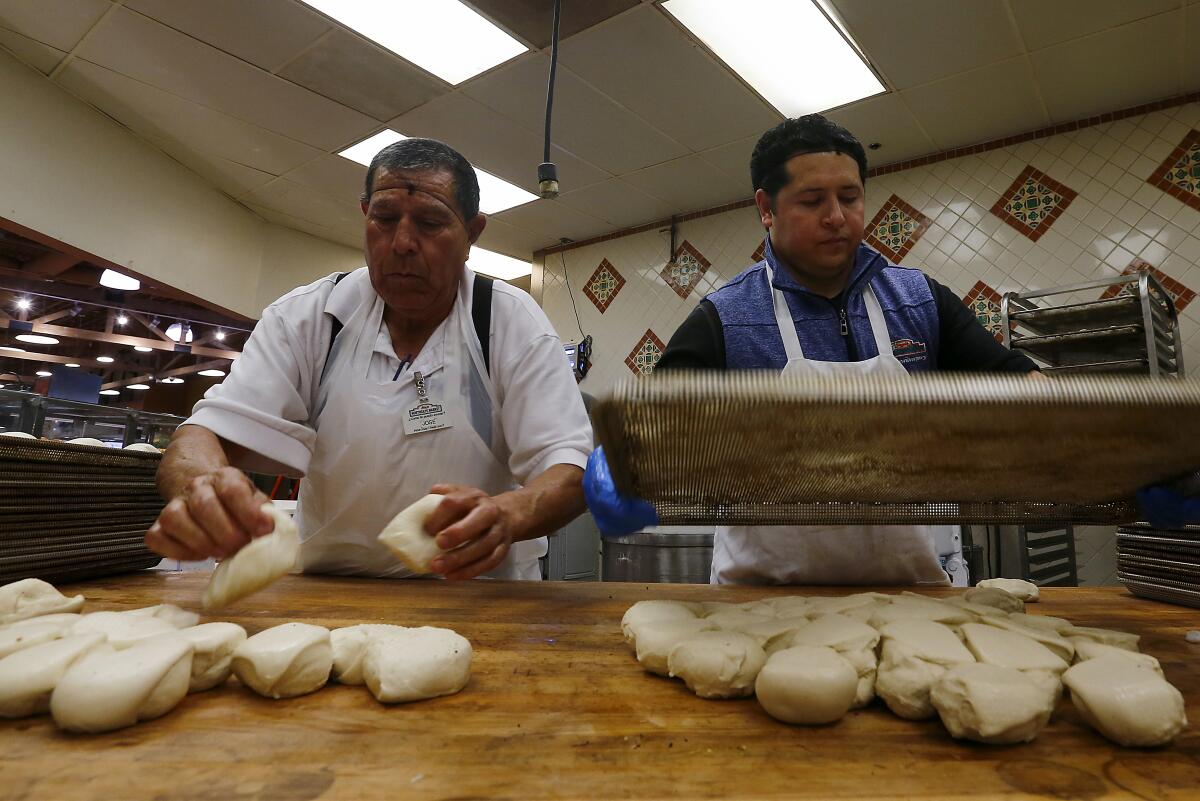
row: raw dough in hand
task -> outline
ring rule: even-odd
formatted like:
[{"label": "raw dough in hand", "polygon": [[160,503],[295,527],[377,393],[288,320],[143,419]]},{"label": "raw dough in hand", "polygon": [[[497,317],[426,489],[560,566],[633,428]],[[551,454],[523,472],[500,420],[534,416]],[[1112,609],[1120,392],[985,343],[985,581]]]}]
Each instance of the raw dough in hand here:
[{"label": "raw dough in hand", "polygon": [[682,640],[668,654],[669,676],[681,678],[694,693],[703,698],[732,698],[752,695],[758,672],[766,662],[765,652],[751,636],[737,632],[727,631],[703,631]]},{"label": "raw dough in hand", "polygon": [[975,662],[974,658],[950,628],[938,623],[926,620],[908,619],[887,624],[880,632],[883,639],[882,659],[878,669],[875,688],[877,693],[894,713],[903,718],[917,720],[928,718],[936,713],[929,696],[931,687],[950,666]]},{"label": "raw dough in hand", "polygon": [[84,598],[81,594],[69,598],[63,595],[49,583],[35,578],[30,578],[11,583],[0,587],[0,624],[12,623],[29,618],[54,613],[76,612],[83,606]]},{"label": "raw dough in hand", "polygon": [[62,635],[62,628],[53,624],[47,625],[28,625],[16,626],[0,630],[0,659],[30,647],[57,639]]},{"label": "raw dough in hand", "polygon": [[194,647],[188,693],[198,692],[210,689],[225,682],[231,674],[233,651],[248,638],[246,632],[240,625],[228,622],[213,622],[161,634],[155,638],[174,638],[188,642]]},{"label": "raw dough in hand", "polygon": [[102,634],[85,634],[66,637],[31,647],[0,660],[0,717],[13,718],[49,712],[50,695],[63,674],[74,661],[104,641]]},{"label": "raw dough in hand", "polygon": [[141,640],[166,632],[172,632],[177,629],[169,622],[152,616],[132,614],[127,612],[101,611],[81,616],[79,620],[69,629],[70,634],[99,633],[106,635],[108,645],[118,650],[126,649]]},{"label": "raw dough in hand", "polygon": [[266,629],[241,643],[233,653],[232,670],[240,681],[259,694],[276,699],[300,696],[317,690],[325,685],[331,672],[333,660],[329,630],[323,627],[304,623],[292,622]]},{"label": "raw dough in hand", "polygon": [[410,631],[408,627],[389,624],[359,624],[331,630],[331,642],[333,658],[332,679],[347,685],[363,685],[362,665],[368,643],[372,638]]},{"label": "raw dough in hand", "polygon": [[636,653],[637,659],[644,669],[658,675],[669,676],[668,658],[672,649],[683,640],[699,632],[717,630],[717,626],[703,618],[688,618],[686,619],[650,621],[637,626],[635,630]]},{"label": "raw dough in hand", "polygon": [[1020,671],[991,664],[973,663],[951,667],[931,686],[930,699],[952,737],[992,744],[1008,744],[1031,741],[1048,722],[1058,699],[1056,684],[1043,681]]},{"label": "raw dough in hand", "polygon": [[666,600],[645,600],[636,602],[624,614],[621,625],[626,642],[634,644],[636,627],[643,623],[670,620],[684,620],[697,618],[702,610],[700,604]]},{"label": "raw dough in hand", "polygon": [[51,696],[50,709],[56,724],[64,730],[93,733],[109,731],[161,716],[175,707],[187,694],[191,670],[192,644],[179,639],[158,639],[137,643],[121,652],[105,644],[97,646],[75,661],[61,677]]},{"label": "raw dough in hand", "polygon": [[426,531],[424,525],[426,520],[439,505],[444,496],[430,493],[402,510],[383,530],[378,538],[408,569],[418,574],[428,574],[432,572],[432,561],[444,551],[437,546],[435,538]]},{"label": "raw dough in hand", "polygon": [[774,718],[789,723],[805,725],[819,725],[833,722],[844,716],[855,699],[858,676],[854,667],[834,650],[827,647],[798,646],[773,653],[759,672],[755,682],[755,693],[761,705]]},{"label": "raw dough in hand", "polygon": [[1005,591],[1026,603],[1038,602],[1040,594],[1039,587],[1034,583],[1020,579],[1006,578],[992,578],[979,581],[977,586],[983,588],[993,588]]},{"label": "raw dough in hand", "polygon": [[472,647],[467,639],[448,629],[432,627],[420,627],[381,636],[369,636],[362,668],[362,676],[368,688],[378,701],[385,703],[409,702],[457,693],[469,682],[472,656]]},{"label": "raw dough in hand", "polygon": [[290,572],[294,567],[300,552],[300,540],[297,528],[290,517],[269,502],[260,508],[275,520],[273,533],[254,539],[231,557],[221,561],[214,571],[204,595],[203,605],[208,610],[227,606],[263,588]]},{"label": "raw dough in hand", "polygon": [[1107,656],[1084,661],[1070,668],[1063,676],[1063,682],[1070,690],[1073,704],[1085,721],[1107,738],[1123,746],[1155,746],[1170,742],[1187,724],[1183,698],[1179,691],[1159,675],[1129,659]]}]

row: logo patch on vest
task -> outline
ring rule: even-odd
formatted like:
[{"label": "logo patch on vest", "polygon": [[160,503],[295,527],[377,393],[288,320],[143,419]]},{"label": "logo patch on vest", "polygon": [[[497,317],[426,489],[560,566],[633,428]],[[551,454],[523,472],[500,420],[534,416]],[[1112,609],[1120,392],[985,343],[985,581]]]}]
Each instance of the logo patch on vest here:
[{"label": "logo patch on vest", "polygon": [[909,363],[923,360],[927,358],[927,350],[926,343],[907,338],[891,342],[893,354],[901,363]]}]

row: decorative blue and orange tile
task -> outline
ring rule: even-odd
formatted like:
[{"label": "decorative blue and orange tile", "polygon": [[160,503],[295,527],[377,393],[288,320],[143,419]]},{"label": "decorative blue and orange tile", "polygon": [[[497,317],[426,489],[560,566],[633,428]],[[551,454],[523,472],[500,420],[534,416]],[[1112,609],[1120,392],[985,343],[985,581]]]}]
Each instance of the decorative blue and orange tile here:
[{"label": "decorative blue and orange tile", "polygon": [[1200,210],[1200,131],[1192,129],[1147,180],[1153,185],[1195,209]]},{"label": "decorative blue and orange tile", "polygon": [[620,273],[607,259],[603,259],[592,275],[584,285],[583,292],[596,307],[603,314],[616,297],[626,282]]},{"label": "decorative blue and orange tile", "polygon": [[1051,226],[1077,196],[1076,192],[1031,166],[1027,166],[991,208],[991,212],[1007,224],[1033,241],[1037,241]]},{"label": "decorative blue and orange tile", "polygon": [[670,262],[666,264],[660,274],[664,280],[682,299],[686,299],[691,292],[699,283],[711,265],[708,259],[703,256],[695,247],[685,240],[676,250]]},{"label": "decorative blue and orange tile", "polygon": [[666,346],[651,329],[647,329],[634,348],[625,359],[626,366],[636,375],[650,375],[661,357]]},{"label": "decorative blue and orange tile", "polygon": [[904,200],[893,194],[884,204],[867,227],[865,241],[894,263],[899,263],[918,241],[931,224],[931,220]]}]

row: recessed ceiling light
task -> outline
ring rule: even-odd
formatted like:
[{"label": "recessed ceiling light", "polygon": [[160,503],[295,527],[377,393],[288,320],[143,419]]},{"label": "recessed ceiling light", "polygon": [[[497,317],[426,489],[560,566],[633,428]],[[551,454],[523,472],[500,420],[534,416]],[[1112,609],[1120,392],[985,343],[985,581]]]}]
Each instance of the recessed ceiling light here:
[{"label": "recessed ceiling light", "polygon": [[146,384],[139,383],[135,384],[131,384],[127,386],[127,389],[134,390],[147,390],[151,387]]},{"label": "recessed ceiling light", "polygon": [[[455,85],[527,51],[526,47],[476,12],[457,0],[426,0],[402,3],[373,0],[303,0],[307,4],[342,24],[451,84]],[[431,35],[433,31],[453,32],[445,36]]]},{"label": "recessed ceiling light", "polygon": [[[179,343],[184,335],[184,329],[180,322],[170,324],[164,333],[171,339]],[[194,337],[190,325],[186,330],[186,342],[191,343]]]},{"label": "recessed ceiling light", "polygon": [[532,267],[531,263],[473,246],[470,251],[469,258],[467,264],[475,272],[501,279],[510,280],[532,274]]},{"label": "recessed ceiling light", "polygon": [[120,394],[119,390],[113,389],[104,389],[99,392],[100,395],[111,396],[119,395]]},{"label": "recessed ceiling light", "polygon": [[178,377],[170,377],[162,379],[160,383],[167,384],[179,384],[183,383],[183,379]]},{"label": "recessed ceiling light", "polygon": [[81,364],[75,363],[65,363],[64,366],[68,368],[79,368]]},{"label": "recessed ceiling light", "polygon": [[[883,92],[885,88],[847,38],[812,0],[745,0],[717,3],[710,0],[666,0],[662,6],[783,115],[792,117],[833,108]],[[800,80],[796,76],[820,76],[810,80]]]},{"label": "recessed ceiling light", "polygon": [[208,369],[199,371],[198,375],[208,377],[222,377],[226,375],[225,371],[218,369]]},{"label": "recessed ceiling light", "polygon": [[152,352],[154,349],[146,346],[137,345],[139,346],[134,346],[134,350],[138,352],[147,353]]},{"label": "recessed ceiling light", "polygon": [[226,334],[222,331],[217,331],[215,334],[215,338],[219,341],[224,341]]},{"label": "recessed ceiling light", "polygon": [[128,318],[126,315],[122,314],[117,316],[116,321],[117,325],[124,325],[128,323]]},{"label": "recessed ceiling light", "polygon": [[17,308],[21,310],[26,310],[30,309],[32,305],[32,301],[27,298],[19,298],[16,303]]},{"label": "recessed ceiling light", "polygon": [[136,291],[140,289],[140,281],[112,270],[106,269],[103,272],[99,281],[100,285],[113,289],[129,291]]},{"label": "recessed ceiling light", "polygon": [[0,346],[0,350],[4,351],[15,352],[19,352],[21,353],[28,352],[24,349],[12,346]]},{"label": "recessed ceiling light", "polygon": [[[480,211],[490,215],[539,199],[536,195],[498,177],[478,168],[474,167],[480,191]],[[407,137],[390,129],[386,129],[340,152],[339,155],[368,167],[372,159],[380,150]]]},{"label": "recessed ceiling light", "polygon": [[36,376],[43,377],[49,377],[54,376],[52,372],[44,370],[40,370],[36,372]]},{"label": "recessed ceiling light", "polygon": [[59,344],[59,340],[54,337],[36,334],[17,334],[14,338],[19,341],[33,344],[48,345],[55,345]]},{"label": "recessed ceiling light", "polygon": [[96,360],[102,363],[114,363],[114,358],[109,356],[98,356]]}]

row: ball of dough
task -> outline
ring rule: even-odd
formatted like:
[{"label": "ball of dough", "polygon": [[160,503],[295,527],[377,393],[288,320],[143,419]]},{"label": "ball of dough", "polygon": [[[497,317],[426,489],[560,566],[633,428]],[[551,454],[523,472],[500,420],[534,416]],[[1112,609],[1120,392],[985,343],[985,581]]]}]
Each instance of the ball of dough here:
[{"label": "ball of dough", "polygon": [[444,496],[430,493],[405,508],[390,521],[378,537],[378,541],[387,547],[405,567],[417,574],[427,574],[432,572],[432,561],[444,551],[437,546],[435,538],[425,530],[425,521],[437,508]]},{"label": "ball of dough", "polygon": [[363,685],[362,665],[368,643],[372,637],[386,636],[411,630],[410,628],[391,624],[359,624],[331,630],[331,642],[333,657],[332,679],[347,685]]},{"label": "ball of dough", "polygon": [[221,561],[214,571],[205,592],[203,604],[206,609],[218,609],[229,605],[267,586],[288,573],[294,568],[300,552],[300,540],[297,528],[289,516],[269,502],[260,508],[275,521],[273,532],[254,539],[231,557]]},{"label": "ball of dough", "polygon": [[990,578],[978,582],[977,586],[983,588],[993,588],[1000,589],[1016,597],[1024,603],[1034,603],[1039,600],[1040,592],[1038,585],[1022,579],[1006,578]]},{"label": "ball of dough", "polygon": [[369,636],[362,668],[362,676],[368,688],[378,701],[385,703],[409,702],[457,693],[469,682],[473,648],[469,641],[452,630],[433,627],[420,627],[378,636]]},{"label": "ball of dough", "polygon": [[857,686],[852,708],[862,708],[874,699],[878,662],[875,650],[881,636],[876,630],[865,624],[851,619],[841,614],[827,614],[813,619],[810,625],[780,640],[788,647],[801,645],[831,647],[854,667],[858,676]]},{"label": "ball of dough", "polygon": [[277,699],[295,697],[316,691],[325,685],[332,669],[333,661],[330,632],[327,628],[306,623],[292,622],[269,628],[245,640],[234,651],[232,659],[232,671],[241,682],[260,695]]},{"label": "ball of dough", "polygon": [[16,626],[0,630],[0,659],[32,646],[58,639],[62,633],[62,628],[53,624],[46,625],[32,625]]},{"label": "ball of dough", "polygon": [[681,678],[694,693],[703,698],[732,698],[749,696],[753,693],[755,680],[766,659],[765,652],[752,637],[737,631],[701,631],[679,642],[668,654],[668,672],[670,676]]},{"label": "ball of dough", "polygon": [[153,453],[161,453],[160,449],[149,443],[134,443],[123,447],[123,450],[135,451]]},{"label": "ball of dough", "polygon": [[903,718],[917,720],[928,718],[936,714],[930,699],[930,689],[949,667],[974,662],[974,658],[950,628],[932,621],[915,619],[904,619],[889,624],[880,632],[883,641],[882,656],[877,672],[875,690],[892,712]]},{"label": "ball of dough", "polygon": [[230,676],[232,669],[232,657],[236,648],[247,639],[247,633],[241,626],[228,622],[213,622],[156,635],[160,638],[174,638],[188,642],[193,646],[193,657],[188,692],[193,693],[207,690],[224,683]]},{"label": "ball of dough", "polygon": [[795,631],[808,625],[809,621],[807,617],[782,617],[766,621],[730,628],[752,636],[768,654],[781,649],[780,643],[791,636]]},{"label": "ball of dough", "polygon": [[95,733],[113,730],[158,717],[173,709],[187,694],[191,669],[192,645],[176,638],[138,642],[122,651],[105,644],[94,647],[68,667],[51,694],[50,709],[56,725],[67,731]]},{"label": "ball of dough", "polygon": [[711,623],[717,628],[726,630],[741,631],[750,626],[774,621],[774,616],[760,614],[740,609],[729,609],[707,615],[705,619]]},{"label": "ball of dough", "polygon": [[108,645],[117,650],[122,650],[130,647],[139,641],[166,632],[176,631],[175,627],[165,620],[146,615],[134,615],[127,612],[101,611],[83,615],[69,630],[71,634],[100,633],[106,636]]},{"label": "ball of dough", "polygon": [[104,641],[103,634],[85,634],[65,637],[28,648],[0,660],[0,717],[14,718],[49,712],[51,694],[61,677],[74,661]]},{"label": "ball of dough", "polygon": [[33,440],[38,439],[31,434],[25,432],[15,431],[10,431],[8,432],[0,432],[0,436],[10,437],[17,439],[29,439]]},{"label": "ball of dough", "polygon": [[664,676],[669,675],[668,657],[671,651],[679,642],[701,631],[717,630],[717,626],[703,618],[686,618],[684,619],[649,621],[636,627],[636,654],[638,662],[649,672]]},{"label": "ball of dough", "polygon": [[827,647],[798,646],[775,652],[770,656],[756,678],[755,693],[759,702],[772,717],[788,723],[806,725],[818,725],[834,722],[846,714],[855,699],[858,677],[856,669],[834,650]]},{"label": "ball of dough", "polygon": [[974,663],[955,666],[946,671],[931,687],[930,700],[952,737],[990,744],[1010,744],[1032,741],[1049,720],[1058,698],[1056,685],[1041,681],[1021,671],[990,664]]},{"label": "ball of dough", "polygon": [[667,620],[684,620],[697,618],[702,610],[699,604],[666,600],[643,600],[635,603],[624,614],[621,625],[626,642],[634,644],[636,627],[643,623]]},{"label": "ball of dough", "polygon": [[1107,738],[1123,746],[1149,747],[1169,743],[1187,724],[1183,697],[1177,689],[1153,671],[1128,659],[1109,656],[1086,660],[1072,667],[1063,674],[1063,683],[1069,688],[1074,706],[1087,723]]},{"label": "ball of dough", "polygon": [[40,579],[30,578],[11,583],[0,587],[0,623],[6,624],[48,614],[77,612],[83,605],[85,598],[81,595],[66,597],[50,584]]},{"label": "ball of dough", "polygon": [[994,607],[1006,612],[1024,612],[1024,603],[1020,598],[1005,590],[995,587],[981,587],[977,586],[966,591],[961,597],[970,603]]},{"label": "ball of dough", "polygon": [[87,437],[81,437],[67,440],[68,444],[85,445],[95,447],[106,447],[105,443],[95,438]]}]

